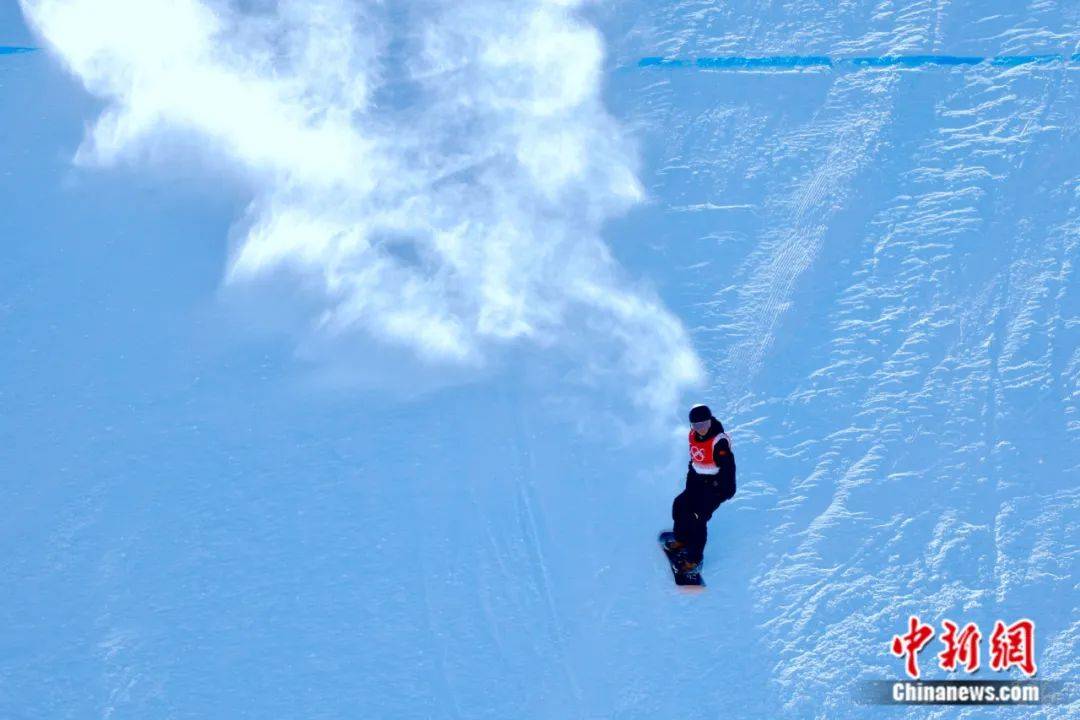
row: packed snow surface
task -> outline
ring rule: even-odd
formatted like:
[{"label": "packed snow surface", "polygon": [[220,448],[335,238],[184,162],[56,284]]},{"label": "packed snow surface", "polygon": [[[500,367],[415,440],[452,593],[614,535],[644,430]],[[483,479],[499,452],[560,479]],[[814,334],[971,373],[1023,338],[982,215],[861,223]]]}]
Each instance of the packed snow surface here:
[{"label": "packed snow surface", "polygon": [[[337,0],[19,0],[0,9],[0,507],[1,716],[13,718],[861,718],[883,712],[860,703],[866,680],[901,679],[904,664],[887,649],[913,613],[929,624],[1035,620],[1038,679],[1064,682],[1063,702],[1028,708],[892,707],[891,717],[1075,717],[1080,711],[1080,613],[1077,608],[1080,426],[1080,4],[1039,0],[579,2],[575,0],[372,2]],[[733,438],[739,491],[711,520],[703,593],[677,591],[655,542],[685,473],[685,408],[707,401]],[[989,58],[1053,55],[1049,62],[843,62],[897,56]],[[936,643],[919,657],[926,679],[942,679]],[[719,58],[819,58],[813,62],[695,62]],[[1023,677],[986,669],[976,679]]]}]

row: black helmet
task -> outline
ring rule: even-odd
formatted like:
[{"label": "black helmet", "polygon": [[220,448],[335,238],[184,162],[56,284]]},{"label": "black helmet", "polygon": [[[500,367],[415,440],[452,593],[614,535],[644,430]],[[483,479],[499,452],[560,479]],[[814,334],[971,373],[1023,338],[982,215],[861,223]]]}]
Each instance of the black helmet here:
[{"label": "black helmet", "polygon": [[692,407],[689,412],[689,422],[694,423],[703,422],[712,418],[712,414],[710,408],[703,404],[697,404]]}]

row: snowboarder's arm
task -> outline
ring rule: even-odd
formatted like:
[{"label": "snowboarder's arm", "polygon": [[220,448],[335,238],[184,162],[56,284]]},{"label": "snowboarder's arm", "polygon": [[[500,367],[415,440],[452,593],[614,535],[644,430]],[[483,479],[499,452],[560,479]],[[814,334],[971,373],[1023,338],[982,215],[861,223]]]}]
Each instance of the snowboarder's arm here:
[{"label": "snowboarder's arm", "polygon": [[721,438],[716,444],[713,449],[714,461],[719,469],[720,473],[725,479],[734,480],[735,470],[735,463],[734,456],[729,443],[727,439]]},{"label": "snowboarder's arm", "polygon": [[718,466],[722,466],[722,463],[726,457],[728,462],[733,461],[733,456],[730,445],[727,439],[721,438],[716,443],[713,449],[714,461]]}]

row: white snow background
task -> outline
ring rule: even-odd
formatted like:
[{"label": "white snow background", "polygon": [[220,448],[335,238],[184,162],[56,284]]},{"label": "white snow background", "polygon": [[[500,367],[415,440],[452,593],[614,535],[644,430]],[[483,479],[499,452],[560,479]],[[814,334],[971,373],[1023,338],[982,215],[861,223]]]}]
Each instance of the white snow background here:
[{"label": "white snow background", "polygon": [[[23,0],[0,4],[0,46],[39,46],[40,51],[0,56],[0,621],[0,716],[15,718],[536,718],[1073,717],[1078,711],[1077,529],[1080,467],[1080,143],[1080,64],[742,71],[637,66],[640,57],[1080,53],[1080,5],[1064,2],[694,2],[231,0]],[[1065,681],[1065,703],[1034,708],[876,708],[859,705],[860,680],[900,678],[903,664],[886,650],[912,612],[929,622],[1035,619],[1039,679]],[[707,400],[734,437],[740,491],[711,521],[703,594],[677,592],[654,541],[683,482],[686,407]],[[933,649],[920,656],[926,678],[941,679]]]}]

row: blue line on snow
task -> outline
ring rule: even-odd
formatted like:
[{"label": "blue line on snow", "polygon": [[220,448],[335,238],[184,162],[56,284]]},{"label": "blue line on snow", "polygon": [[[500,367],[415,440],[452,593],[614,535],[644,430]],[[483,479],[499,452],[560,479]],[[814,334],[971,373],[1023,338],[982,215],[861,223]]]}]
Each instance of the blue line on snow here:
[{"label": "blue line on snow", "polygon": [[[1056,53],[1051,55],[1011,56],[1004,56],[996,57],[991,60],[991,65],[1006,66],[1012,66],[1031,63],[1042,64],[1056,62],[1065,62],[1067,59],[1062,55]],[[1073,56],[1073,61],[1077,60],[1079,56]]]},{"label": "blue line on snow", "polygon": [[886,67],[890,66],[913,67],[928,65],[977,65],[985,60],[980,57],[941,56],[928,55],[914,55],[906,56],[855,57],[850,59],[851,64],[861,67]]},{"label": "blue line on snow", "polygon": [[0,46],[0,55],[16,54],[20,53],[33,52],[36,48],[13,46]]},{"label": "blue line on snow", "polygon": [[638,64],[639,67],[657,66],[670,67],[676,67],[688,64],[688,61],[686,61],[675,59],[667,59],[660,57],[647,57],[641,59]]},{"label": "blue line on snow", "polygon": [[822,56],[777,56],[773,57],[725,57],[697,58],[696,66],[709,68],[718,67],[754,68],[759,67],[797,67],[832,66],[832,59]]},{"label": "blue line on snow", "polygon": [[735,56],[702,57],[694,59],[654,57],[645,57],[639,60],[638,67],[654,67],[677,68],[693,67],[705,69],[747,69],[837,67],[871,68],[890,67],[909,68],[931,66],[972,66],[985,64],[1001,67],[1009,67],[1030,64],[1072,63],[1080,64],[1080,53],[1069,56],[1058,54],[1024,55],[987,57],[975,56],[929,55],[892,55],[839,58],[835,59],[827,56],[769,56],[757,57]]}]

